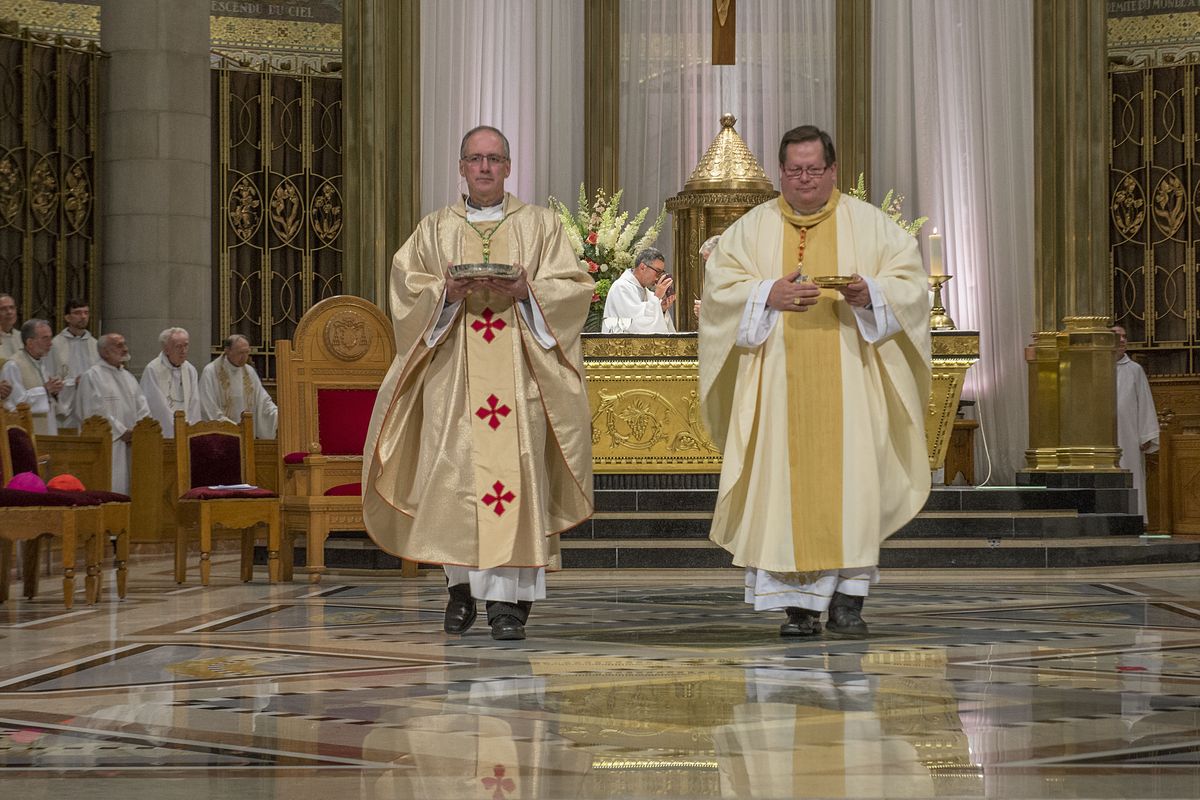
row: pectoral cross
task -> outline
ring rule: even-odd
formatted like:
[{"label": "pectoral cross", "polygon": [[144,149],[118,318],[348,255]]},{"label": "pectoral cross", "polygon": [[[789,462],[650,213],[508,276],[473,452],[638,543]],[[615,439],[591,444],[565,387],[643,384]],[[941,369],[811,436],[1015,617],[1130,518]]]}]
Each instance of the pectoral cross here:
[{"label": "pectoral cross", "polygon": [[717,65],[732,65],[736,64],[735,55],[735,40],[736,0],[713,0],[712,5],[713,12],[712,21],[712,64]]}]

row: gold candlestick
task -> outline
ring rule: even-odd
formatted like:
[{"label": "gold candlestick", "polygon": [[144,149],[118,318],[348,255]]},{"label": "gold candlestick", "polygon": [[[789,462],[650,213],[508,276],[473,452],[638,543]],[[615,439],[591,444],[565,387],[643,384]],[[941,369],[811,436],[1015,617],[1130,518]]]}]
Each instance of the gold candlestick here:
[{"label": "gold candlestick", "polygon": [[930,275],[928,279],[933,289],[934,294],[930,316],[930,324],[931,330],[956,330],[956,325],[943,306],[941,294],[942,286],[953,277],[949,275]]}]

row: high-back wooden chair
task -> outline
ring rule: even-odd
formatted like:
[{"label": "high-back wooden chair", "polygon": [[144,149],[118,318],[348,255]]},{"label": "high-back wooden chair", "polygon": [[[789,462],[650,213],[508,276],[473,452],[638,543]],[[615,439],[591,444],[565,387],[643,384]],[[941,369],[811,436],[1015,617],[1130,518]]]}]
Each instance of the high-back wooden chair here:
[{"label": "high-back wooden chair", "polygon": [[[30,600],[37,594],[38,548],[33,545],[42,537],[59,536],[62,541],[63,599],[68,610],[73,604],[75,585],[75,567],[78,545],[84,544],[86,571],[85,598],[90,605],[98,600],[102,538],[103,514],[101,501],[84,493],[64,492],[37,492],[0,488],[0,602],[7,600],[14,542],[27,541],[22,572],[25,597]],[[14,413],[0,408],[0,484],[6,487],[14,474],[25,472],[39,473],[39,462],[33,430],[33,420],[27,405],[21,404]]]},{"label": "high-back wooden chair", "polygon": [[[284,536],[306,535],[307,566],[311,582],[318,583],[325,568],[324,549],[330,531],[363,531],[361,471],[364,442],[379,386],[394,358],[395,346],[391,322],[377,306],[356,296],[335,296],[316,304],[301,318],[292,340],[276,340],[276,362],[278,371],[279,445],[283,463],[282,503]],[[405,561],[402,575],[416,574],[416,565]]]},{"label": "high-back wooden chair", "polygon": [[[243,413],[240,425],[225,421],[204,421],[189,425],[182,411],[177,411],[174,422],[177,474],[179,525],[176,532],[175,575],[177,584],[186,582],[186,562],[189,529],[199,528],[201,583],[209,585],[213,529],[217,527],[241,530],[241,579],[248,582],[252,578],[254,529],[259,526],[267,527],[268,573],[271,583],[280,580],[280,499],[274,491],[246,486],[255,474],[253,414]],[[290,570],[283,574],[285,580],[291,580]]]}]

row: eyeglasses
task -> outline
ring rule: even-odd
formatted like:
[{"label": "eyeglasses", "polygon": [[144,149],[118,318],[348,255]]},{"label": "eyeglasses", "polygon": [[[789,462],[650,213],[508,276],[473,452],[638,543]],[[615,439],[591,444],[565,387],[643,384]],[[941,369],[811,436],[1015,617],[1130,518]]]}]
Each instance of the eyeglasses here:
[{"label": "eyeglasses", "polygon": [[643,263],[640,265],[648,269],[649,269],[657,275],[662,275],[666,271],[665,268],[656,268],[648,263]]},{"label": "eyeglasses", "polygon": [[786,177],[794,179],[806,174],[810,178],[817,179],[823,176],[830,168],[830,166],[809,166],[807,167],[785,167],[780,170]]},{"label": "eyeglasses", "polygon": [[501,166],[509,163],[509,158],[502,155],[472,154],[461,158],[462,161],[473,166],[479,166],[482,162],[487,162],[495,166]]}]

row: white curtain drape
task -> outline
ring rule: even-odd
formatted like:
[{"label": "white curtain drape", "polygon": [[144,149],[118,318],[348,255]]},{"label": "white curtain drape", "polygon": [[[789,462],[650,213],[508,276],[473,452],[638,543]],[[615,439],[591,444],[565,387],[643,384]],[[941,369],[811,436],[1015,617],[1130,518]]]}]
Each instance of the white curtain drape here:
[{"label": "white curtain drape", "polygon": [[421,102],[421,203],[423,215],[456,200],[465,187],[458,173],[458,148],[463,134],[480,123],[502,129],[511,144],[512,172],[505,187],[526,202],[545,205],[548,196],[574,197],[583,174],[583,0],[489,0],[425,0],[421,6],[422,87]]},{"label": "white curtain drape", "polygon": [[[785,130],[809,122],[834,133],[834,0],[798,3],[793,0],[761,0],[736,6],[736,65],[715,67],[711,64],[712,0],[623,0],[621,5],[620,186],[626,191],[622,206],[631,212],[649,206],[653,217],[667,199],[679,192],[720,128],[720,116],[727,111],[739,118],[735,127],[776,185],[778,176],[778,143]],[[657,243],[673,265],[671,217]]]},{"label": "white curtain drape", "polygon": [[927,235],[935,228],[944,235],[946,272],[954,276],[944,289],[943,299],[958,328],[980,331],[981,360],[969,370],[963,397],[976,400],[983,436],[976,436],[976,481],[986,477],[990,453],[992,484],[1009,484],[1022,464],[1028,441],[1027,373],[1022,351],[1034,329],[1032,26],[1030,0],[980,3],[976,0],[889,0],[874,4],[873,142],[871,192],[877,202],[890,187],[906,195],[906,217],[929,215],[930,221],[920,235],[923,252],[928,253]]}]

